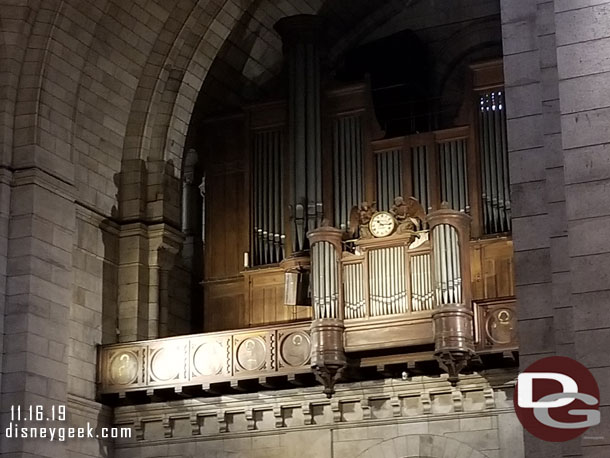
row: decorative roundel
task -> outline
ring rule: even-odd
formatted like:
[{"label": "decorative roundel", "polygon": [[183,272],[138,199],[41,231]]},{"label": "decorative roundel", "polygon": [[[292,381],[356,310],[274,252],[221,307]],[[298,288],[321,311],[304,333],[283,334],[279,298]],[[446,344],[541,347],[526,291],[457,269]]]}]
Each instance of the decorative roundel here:
[{"label": "decorative roundel", "polygon": [[199,346],[195,351],[193,360],[196,371],[201,375],[206,376],[210,376],[219,374],[223,365],[223,349],[221,344],[217,342],[208,342]]},{"label": "decorative roundel", "polygon": [[285,336],[281,344],[281,356],[285,363],[289,366],[295,367],[302,366],[307,363],[310,357],[311,344],[309,336],[304,331],[296,331]]},{"label": "decorative roundel", "polygon": [[112,383],[116,385],[126,385],[136,381],[138,369],[138,361],[136,355],[132,352],[127,351],[125,352],[119,352],[112,357],[109,366],[109,373]]},{"label": "decorative roundel", "polygon": [[498,308],[489,313],[486,318],[486,329],[488,338],[495,344],[507,344],[514,340],[516,336],[516,317],[514,311],[508,308]]},{"label": "decorative roundel", "polygon": [[265,362],[266,348],[265,344],[262,339],[258,337],[248,338],[241,342],[237,350],[237,362],[242,369],[248,371],[252,371],[261,369]]},{"label": "decorative roundel", "polygon": [[154,352],[151,361],[151,372],[153,377],[159,381],[168,381],[178,377],[182,363],[182,356],[176,349],[168,348],[161,348]]}]

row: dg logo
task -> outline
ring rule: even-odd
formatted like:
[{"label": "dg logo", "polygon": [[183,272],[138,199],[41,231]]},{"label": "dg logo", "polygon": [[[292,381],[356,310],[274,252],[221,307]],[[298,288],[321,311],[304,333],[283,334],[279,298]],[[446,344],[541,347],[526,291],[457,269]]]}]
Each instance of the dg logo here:
[{"label": "dg logo", "polygon": [[514,398],[515,411],[524,428],[533,435],[545,441],[560,442],[571,440],[583,434],[588,428],[598,425],[601,421],[599,407],[600,392],[596,380],[588,369],[578,362],[570,358],[556,356],[541,359],[530,365],[518,378]]}]

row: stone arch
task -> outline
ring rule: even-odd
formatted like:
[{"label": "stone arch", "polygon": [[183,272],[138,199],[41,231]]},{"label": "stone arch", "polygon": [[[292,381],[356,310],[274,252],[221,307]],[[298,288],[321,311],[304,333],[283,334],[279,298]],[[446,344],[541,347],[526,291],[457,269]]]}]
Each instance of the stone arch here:
[{"label": "stone arch", "polygon": [[372,446],[360,453],[356,458],[470,458],[487,458],[487,455],[458,440],[444,436],[425,434],[408,435],[401,436],[386,440]]}]

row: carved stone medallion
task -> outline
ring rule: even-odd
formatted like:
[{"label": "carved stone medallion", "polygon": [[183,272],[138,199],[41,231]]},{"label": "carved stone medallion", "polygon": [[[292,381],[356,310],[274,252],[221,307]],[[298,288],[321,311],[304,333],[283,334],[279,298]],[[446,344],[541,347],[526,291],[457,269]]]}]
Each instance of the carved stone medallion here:
[{"label": "carved stone medallion", "polygon": [[250,371],[258,370],[262,368],[265,361],[266,347],[264,341],[259,337],[255,337],[253,338],[247,338],[239,344],[237,351],[237,363],[243,370]]},{"label": "carved stone medallion", "polygon": [[502,345],[511,343],[516,337],[516,317],[514,311],[508,308],[498,308],[489,313],[486,320],[486,329],[489,340],[495,344],[499,344]]},{"label": "carved stone medallion", "polygon": [[138,366],[137,356],[132,352],[128,351],[118,352],[111,360],[109,367],[109,373],[112,383],[118,385],[126,385],[135,382],[137,376]]},{"label": "carved stone medallion", "polygon": [[223,349],[220,343],[216,342],[206,342],[201,345],[195,350],[193,360],[195,370],[201,375],[206,376],[210,376],[219,374],[223,365]]},{"label": "carved stone medallion", "polygon": [[304,331],[297,331],[287,335],[282,341],[281,346],[281,355],[284,361],[289,366],[296,367],[305,365],[310,358],[311,345],[309,336]]},{"label": "carved stone medallion", "polygon": [[168,381],[178,377],[183,360],[183,353],[177,348],[161,348],[152,354],[151,365],[151,375],[156,379],[160,381]]}]

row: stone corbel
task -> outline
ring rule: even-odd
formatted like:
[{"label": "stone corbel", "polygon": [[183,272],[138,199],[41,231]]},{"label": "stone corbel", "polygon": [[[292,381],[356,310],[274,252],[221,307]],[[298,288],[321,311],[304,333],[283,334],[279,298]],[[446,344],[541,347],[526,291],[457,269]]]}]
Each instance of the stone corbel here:
[{"label": "stone corbel", "polygon": [[341,403],[335,398],[336,399],[332,399],[330,404],[332,413],[333,413],[333,421],[334,423],[338,423],[342,421],[341,419],[342,415],[341,408]]},{"label": "stone corbel", "polygon": [[201,426],[199,422],[199,418],[197,414],[191,414],[189,418],[189,419],[191,426],[191,432],[193,436],[196,436],[201,435]]},{"label": "stone corbel", "polygon": [[223,410],[221,410],[217,412],[217,416],[218,428],[219,433],[224,433],[228,432],[228,428],[226,416],[226,412]]},{"label": "stone corbel", "polygon": [[395,395],[390,398],[390,403],[392,410],[393,417],[401,417],[402,415],[402,406],[400,398],[396,395]]},{"label": "stone corbel", "polygon": [[495,394],[493,388],[489,387],[488,387],[483,390],[483,391],[485,402],[485,408],[488,409],[493,409],[496,407]]},{"label": "stone corbel", "polygon": [[451,396],[454,409],[455,412],[462,412],[463,410],[463,396],[462,392],[458,389],[453,388],[455,389],[452,390]]},{"label": "stone corbel", "polygon": [[250,408],[245,411],[245,416],[247,424],[247,430],[250,431],[254,431],[256,426],[255,421],[255,417],[254,415],[255,413],[252,408]]},{"label": "stone corbel", "polygon": [[431,398],[429,392],[425,391],[421,393],[420,400],[422,407],[423,413],[426,414],[430,414],[431,412],[432,405]]},{"label": "stone corbel", "polygon": [[273,407],[273,413],[275,420],[275,428],[281,428],[285,426],[282,407],[278,405],[277,405]]},{"label": "stone corbel", "polygon": [[162,425],[164,433],[164,437],[167,438],[171,438],[172,436],[172,421],[168,416],[164,416],[162,420]]},{"label": "stone corbel", "polygon": [[363,420],[367,420],[372,418],[371,408],[369,404],[369,399],[365,398],[364,397],[361,401],[362,418]]},{"label": "stone corbel", "polygon": [[304,420],[304,425],[309,425],[313,424],[313,419],[312,406],[310,402],[306,402],[302,404],[302,409]]}]

